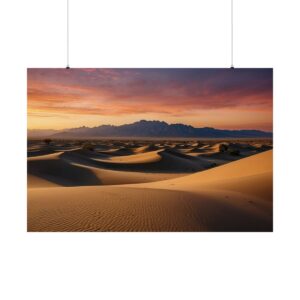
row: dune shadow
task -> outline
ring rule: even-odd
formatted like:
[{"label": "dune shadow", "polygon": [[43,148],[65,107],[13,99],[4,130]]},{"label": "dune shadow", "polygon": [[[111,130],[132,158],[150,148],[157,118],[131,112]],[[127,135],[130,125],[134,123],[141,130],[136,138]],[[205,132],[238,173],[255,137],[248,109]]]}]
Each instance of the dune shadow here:
[{"label": "dune shadow", "polygon": [[28,174],[36,176],[62,186],[80,186],[101,185],[101,180],[90,170],[86,168],[77,166],[67,162],[60,159],[53,160],[45,159],[45,160],[42,159],[38,160],[31,160],[27,162],[28,170]]}]

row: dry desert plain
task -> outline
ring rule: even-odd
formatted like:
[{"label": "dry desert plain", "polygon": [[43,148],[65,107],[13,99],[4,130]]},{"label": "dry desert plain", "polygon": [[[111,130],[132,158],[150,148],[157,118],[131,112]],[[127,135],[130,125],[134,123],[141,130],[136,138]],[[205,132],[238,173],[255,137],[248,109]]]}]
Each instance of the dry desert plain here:
[{"label": "dry desert plain", "polygon": [[118,231],[273,231],[272,178],[272,139],[230,140],[120,140],[51,140],[28,140],[28,231]]}]

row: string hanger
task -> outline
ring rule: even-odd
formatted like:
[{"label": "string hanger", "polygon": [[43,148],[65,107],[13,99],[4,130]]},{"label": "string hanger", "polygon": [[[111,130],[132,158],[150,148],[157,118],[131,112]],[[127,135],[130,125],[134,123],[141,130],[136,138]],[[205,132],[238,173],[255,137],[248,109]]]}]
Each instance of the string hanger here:
[{"label": "string hanger", "polygon": [[67,54],[66,52],[67,64],[66,69],[70,69],[69,60],[69,0],[67,0],[67,22],[66,26],[67,42]]},{"label": "string hanger", "polygon": [[234,50],[233,48],[234,44],[234,25],[233,27],[234,23],[233,12],[234,12],[233,10],[234,6],[232,5],[234,5],[233,1],[235,0],[231,0],[231,69],[234,69],[234,62],[233,58]]}]

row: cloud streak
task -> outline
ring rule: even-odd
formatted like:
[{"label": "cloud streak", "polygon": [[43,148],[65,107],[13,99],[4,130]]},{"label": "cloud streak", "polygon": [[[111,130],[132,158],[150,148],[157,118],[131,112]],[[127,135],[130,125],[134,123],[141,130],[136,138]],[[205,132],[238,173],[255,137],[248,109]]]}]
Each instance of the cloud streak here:
[{"label": "cloud streak", "polygon": [[88,115],[95,115],[118,116],[140,114],[151,114],[156,113],[170,116],[196,114],[199,110],[208,112],[225,109],[240,110],[252,112],[259,111],[272,112],[272,69],[142,69],[28,69],[28,111]]}]

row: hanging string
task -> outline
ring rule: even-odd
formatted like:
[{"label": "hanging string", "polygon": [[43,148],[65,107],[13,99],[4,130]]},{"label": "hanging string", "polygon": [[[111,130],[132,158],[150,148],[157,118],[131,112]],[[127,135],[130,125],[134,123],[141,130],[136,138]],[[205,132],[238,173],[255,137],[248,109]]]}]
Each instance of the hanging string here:
[{"label": "hanging string", "polygon": [[234,53],[233,45],[234,47],[234,32],[233,27],[234,23],[233,16],[233,0],[231,0],[231,68],[234,68],[233,51]]},{"label": "hanging string", "polygon": [[70,69],[69,62],[69,0],[67,0],[67,54],[66,52],[67,56],[67,64],[66,69]]}]

